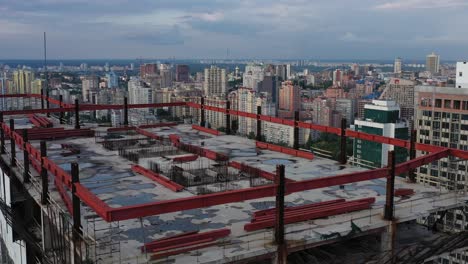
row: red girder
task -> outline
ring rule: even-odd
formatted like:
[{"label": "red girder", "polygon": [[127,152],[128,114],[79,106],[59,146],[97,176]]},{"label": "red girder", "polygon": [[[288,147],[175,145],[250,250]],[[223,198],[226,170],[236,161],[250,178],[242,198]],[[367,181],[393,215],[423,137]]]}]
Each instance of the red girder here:
[{"label": "red girder", "polygon": [[436,152],[423,156],[416,158],[412,160],[401,163],[395,166],[395,174],[398,175],[405,172],[409,171],[411,169],[415,169],[423,165],[431,163],[442,158],[447,157],[451,154],[449,149],[444,149],[444,150]]},{"label": "red girder", "polygon": [[108,222],[113,221],[110,216],[109,212],[112,210],[109,206],[90,191],[85,187],[79,183],[75,183],[76,193],[76,194],[81,200],[82,201],[91,208],[101,217],[106,221]]},{"label": "red girder", "polygon": [[213,129],[207,128],[200,126],[196,125],[192,125],[192,129],[200,131],[206,133],[211,134],[217,136],[221,135],[220,134],[220,131]]}]

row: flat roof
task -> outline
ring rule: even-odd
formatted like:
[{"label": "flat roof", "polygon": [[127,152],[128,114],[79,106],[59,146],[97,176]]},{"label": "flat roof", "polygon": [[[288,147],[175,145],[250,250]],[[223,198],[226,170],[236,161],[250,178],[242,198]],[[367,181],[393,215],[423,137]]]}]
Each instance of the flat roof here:
[{"label": "flat roof", "polygon": [[[82,206],[82,225],[85,232],[98,229],[106,230],[111,224],[115,229],[114,240],[118,240],[120,249],[120,259],[129,263],[145,262],[151,254],[141,253],[140,247],[153,240],[189,231],[205,231],[223,228],[230,228],[232,233],[218,245],[170,257],[172,263],[222,263],[266,254],[277,251],[272,243],[274,230],[268,229],[252,232],[245,232],[243,226],[250,222],[253,212],[274,207],[275,197],[265,198],[183,211],[123,221],[110,224],[98,218],[95,212],[86,206]],[[69,172],[71,162],[79,162],[81,183],[110,206],[115,207],[197,196],[187,188],[180,192],[173,192],[159,184],[131,170],[132,162],[120,156],[117,150],[107,150],[100,142],[100,136],[83,138],[71,138],[48,141],[48,157]],[[302,247],[324,241],[323,236],[336,232],[344,235],[351,231],[351,220],[364,231],[385,227],[389,222],[382,219],[383,208],[385,201],[386,179],[373,180],[347,184],[342,188],[336,186],[294,193],[286,196],[285,201],[287,206],[304,204],[341,198],[353,200],[368,197],[375,197],[376,201],[370,210],[364,210],[326,218],[306,221],[286,226],[286,238],[290,246]],[[192,129],[190,125],[180,125],[172,127],[152,128],[144,130],[166,137],[172,134],[180,135],[182,141],[228,155],[230,160],[247,164],[273,173],[277,164],[285,164],[286,178],[297,181],[367,170],[363,168],[340,164],[333,160],[317,157],[310,160],[267,150],[257,150],[254,140],[232,135],[215,136]],[[395,188],[412,188],[416,193],[408,198],[395,197],[395,213],[397,221],[405,221],[426,215],[441,208],[453,207],[457,204],[463,202],[462,198],[437,188],[420,184],[411,184],[397,177]],[[139,164],[147,168],[149,161],[161,163],[168,162],[167,157],[147,157],[139,160]],[[209,166],[213,161],[200,157],[192,166]],[[68,144],[81,151],[77,155],[62,148],[62,144]],[[103,257],[103,263],[114,263],[118,258],[114,256],[109,258]],[[27,121],[18,117],[18,127],[28,127]],[[94,234],[97,239],[110,235],[99,231]],[[240,182],[238,188],[248,187],[248,182]],[[128,135],[122,139],[132,139],[144,137]],[[32,141],[33,146],[38,147],[40,141]],[[106,128],[96,128],[97,132]],[[61,198],[55,193],[53,197]]]}]

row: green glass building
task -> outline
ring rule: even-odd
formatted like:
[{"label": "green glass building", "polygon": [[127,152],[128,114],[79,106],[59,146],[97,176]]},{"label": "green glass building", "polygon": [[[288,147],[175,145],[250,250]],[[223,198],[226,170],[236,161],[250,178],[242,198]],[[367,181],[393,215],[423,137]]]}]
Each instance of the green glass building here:
[{"label": "green glass building", "polygon": [[[379,100],[373,100],[371,104],[366,104],[364,107],[364,118],[361,120],[355,120],[354,124],[352,128],[357,131],[366,133],[407,140],[409,135],[407,123],[400,120],[400,108],[395,101]],[[353,156],[352,163],[357,166],[369,168],[379,168],[387,165],[388,151],[395,150],[396,158],[396,162],[399,163],[406,161],[408,156],[406,148],[395,147],[392,145],[377,143],[359,139],[355,139],[353,149]]]}]

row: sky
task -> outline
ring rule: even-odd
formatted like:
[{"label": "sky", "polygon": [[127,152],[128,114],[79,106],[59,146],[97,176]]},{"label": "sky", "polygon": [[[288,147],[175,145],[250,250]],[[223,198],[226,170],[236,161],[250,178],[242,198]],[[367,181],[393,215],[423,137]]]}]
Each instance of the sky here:
[{"label": "sky", "polygon": [[0,59],[38,59],[43,57],[42,34],[47,31],[48,55],[49,59],[104,59],[163,58],[190,59],[194,58],[267,59],[390,59],[401,57],[405,60],[423,60],[427,54],[433,51],[441,55],[441,60],[462,60],[468,58],[468,35],[466,31],[468,12],[468,0],[111,0],[0,0]]}]

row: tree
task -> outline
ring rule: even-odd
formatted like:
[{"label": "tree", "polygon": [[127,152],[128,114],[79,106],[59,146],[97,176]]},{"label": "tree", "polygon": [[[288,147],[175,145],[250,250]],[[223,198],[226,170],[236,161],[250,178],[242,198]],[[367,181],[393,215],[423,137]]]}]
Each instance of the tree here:
[{"label": "tree", "polygon": [[256,137],[255,133],[252,131],[250,133],[249,131],[248,138],[251,139],[255,139]]},{"label": "tree", "polygon": [[216,129],[221,132],[226,132],[226,128],[224,127],[220,127]]},{"label": "tree", "polygon": [[232,120],[231,124],[231,128],[232,132],[236,133],[238,130],[239,123],[238,120]]}]

